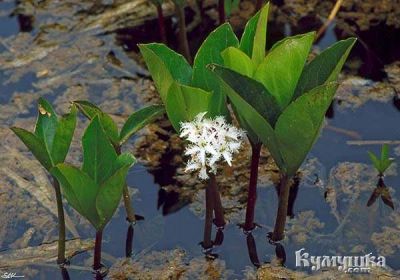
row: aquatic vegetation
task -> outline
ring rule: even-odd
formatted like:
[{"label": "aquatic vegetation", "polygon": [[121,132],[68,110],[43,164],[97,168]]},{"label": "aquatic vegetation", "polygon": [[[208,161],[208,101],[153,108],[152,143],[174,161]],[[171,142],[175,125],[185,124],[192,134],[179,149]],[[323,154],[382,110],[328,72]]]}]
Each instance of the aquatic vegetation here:
[{"label": "aquatic vegetation", "polygon": [[58,179],[63,189],[64,195],[71,206],[91,223],[96,230],[96,235],[94,261],[93,269],[97,270],[101,269],[101,253],[102,231],[112,217],[118,206],[122,196],[128,170],[134,164],[136,160],[131,154],[127,153],[117,155],[104,129],[100,120],[100,116],[96,115],[90,123],[85,132],[82,138],[83,154],[83,163],[80,169],[74,166],[64,163],[60,163],[51,169],[51,174]]},{"label": "aquatic vegetation", "polygon": [[[324,120],[324,116],[332,101],[337,87],[336,81],[340,71],[355,41],[353,38],[337,42],[306,64],[308,56],[315,36],[314,32],[286,38],[276,43],[265,56],[266,25],[268,12],[268,4],[257,15],[252,18],[246,26],[239,48],[228,48],[223,53],[225,67],[215,64],[210,65],[210,69],[217,74],[223,84],[226,93],[233,104],[242,127],[258,138],[267,147],[280,170],[281,176],[281,181],[279,189],[279,204],[275,229],[271,237],[275,240],[281,240],[283,236],[289,194],[290,182],[315,142]],[[241,58],[233,60],[233,56]]]},{"label": "aquatic vegetation", "polygon": [[[60,118],[56,114],[51,105],[51,104],[41,97],[38,102],[38,115],[34,133],[28,131],[24,129],[16,127],[11,128],[14,132],[29,149],[36,158],[43,166],[47,171],[51,171],[54,166],[64,161],[67,155],[72,139],[75,130],[77,110],[73,105],[69,114]],[[59,182],[56,178],[53,178],[53,186],[56,194],[58,218],[59,229],[58,248],[58,256],[57,263],[62,264],[66,263],[65,254],[65,226],[64,211],[62,203],[62,197]]]},{"label": "aquatic vegetation", "polygon": [[166,44],[167,42],[167,37],[165,25],[165,21],[162,6],[163,2],[166,2],[163,0],[150,0],[156,7],[157,9],[158,23],[161,41]]},{"label": "aquatic vegetation", "polygon": [[388,188],[384,182],[384,174],[389,167],[394,163],[394,159],[389,157],[389,146],[386,144],[381,147],[381,153],[379,158],[372,152],[368,151],[368,154],[374,167],[378,173],[378,182],[367,203],[367,206],[371,206],[380,196],[384,203],[390,207],[394,210],[394,206],[393,201]]},{"label": "aquatic vegetation", "polygon": [[[89,120],[93,120],[97,116],[98,116],[109,140],[112,144],[117,154],[121,155],[122,145],[137,132],[148,124],[152,122],[162,114],[165,113],[164,106],[158,105],[151,105],[140,109],[130,115],[122,127],[119,133],[117,125],[113,120],[110,115],[106,114],[97,106],[87,101],[74,101],[74,103],[77,107]],[[136,217],[132,207],[129,192],[126,183],[123,190],[123,195],[124,203],[127,215],[127,219],[130,223],[134,223],[136,221]]]}]

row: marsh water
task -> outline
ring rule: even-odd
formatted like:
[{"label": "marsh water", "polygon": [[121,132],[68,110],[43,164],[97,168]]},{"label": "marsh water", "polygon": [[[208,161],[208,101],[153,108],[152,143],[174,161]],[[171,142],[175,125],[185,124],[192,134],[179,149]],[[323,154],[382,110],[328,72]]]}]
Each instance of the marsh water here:
[{"label": "marsh water", "polygon": [[[339,14],[337,24],[330,27],[315,47],[315,53],[339,39],[357,35],[359,42],[344,69],[336,99],[329,110],[321,136],[302,167],[297,195],[293,200],[293,214],[286,227],[286,237],[279,247],[268,242],[266,235],[273,228],[277,203],[276,189],[277,171],[267,151],[262,152],[255,221],[261,226],[252,232],[253,241],[236,225],[244,221],[244,213],[250,151],[248,147],[243,149],[231,168],[223,167],[217,177],[228,222],[223,234],[223,242],[213,250],[213,259],[205,257],[199,244],[202,240],[204,219],[204,184],[193,175],[183,173],[182,144],[165,118],[149,126],[123,148],[133,152],[140,161],[129,172],[128,180],[136,212],[145,218],[134,226],[132,260],[125,259],[128,226],[122,205],[104,232],[103,261],[110,271],[108,277],[114,279],[255,279],[258,266],[269,263],[287,278],[301,278],[310,271],[295,266],[295,251],[303,248],[312,255],[381,255],[386,257],[387,271],[377,272],[399,277],[400,265],[400,205],[398,164],[400,157],[400,50],[400,24],[379,19],[378,24],[363,26],[355,20],[356,30],[346,30],[346,14]],[[7,127],[15,125],[32,129],[35,121],[37,97],[43,96],[52,101],[59,113],[66,113],[70,100],[89,99],[111,114],[119,125],[129,114],[143,105],[160,102],[151,80],[136,47],[136,43],[158,41],[154,8],[145,1],[18,1],[2,0],[0,4],[0,127],[2,143],[0,149],[0,271],[16,273],[30,279],[68,279],[55,263],[54,241],[57,237],[56,214],[52,188],[45,172]],[[66,267],[70,279],[92,279],[91,266],[93,229],[71,209],[66,206],[71,223],[67,225],[70,240],[71,265]],[[269,24],[269,45],[286,35],[295,34],[316,29],[320,23],[317,18],[273,1],[275,8]],[[397,160],[384,177],[396,209],[391,209],[379,199],[369,208],[366,204],[377,183],[377,175],[368,158],[367,151],[378,153],[383,143],[390,143],[391,155]],[[206,17],[200,25],[194,7],[187,8],[187,21],[193,26],[188,35],[194,52],[215,23],[211,0]],[[80,164],[81,154],[78,140],[87,123],[83,117],[67,161]],[[232,23],[240,35],[244,20],[251,12],[250,1],[243,1],[242,11],[232,14]],[[176,48],[173,32],[177,21],[169,16],[172,9],[166,11],[170,44]],[[284,11],[291,8],[298,15],[285,23]],[[400,12],[394,8],[385,12],[395,17]],[[286,257],[282,267],[283,247]]]}]

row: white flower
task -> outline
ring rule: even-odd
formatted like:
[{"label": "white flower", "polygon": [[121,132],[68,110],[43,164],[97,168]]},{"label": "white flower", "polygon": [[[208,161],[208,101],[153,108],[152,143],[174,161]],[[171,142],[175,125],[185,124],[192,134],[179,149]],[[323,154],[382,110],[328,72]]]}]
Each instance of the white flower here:
[{"label": "white flower", "polygon": [[187,164],[185,172],[191,172],[199,169],[199,178],[204,180],[208,178],[207,172],[211,172],[215,174],[217,169],[216,165],[218,161],[223,160],[225,161],[231,166],[234,154],[238,152],[245,134],[243,130],[237,128],[226,122],[223,116],[219,116],[214,119],[205,118],[206,112],[198,114],[192,122],[184,122],[180,124],[181,126],[180,137],[186,139],[189,143],[185,150],[185,155],[190,156],[190,159]]}]

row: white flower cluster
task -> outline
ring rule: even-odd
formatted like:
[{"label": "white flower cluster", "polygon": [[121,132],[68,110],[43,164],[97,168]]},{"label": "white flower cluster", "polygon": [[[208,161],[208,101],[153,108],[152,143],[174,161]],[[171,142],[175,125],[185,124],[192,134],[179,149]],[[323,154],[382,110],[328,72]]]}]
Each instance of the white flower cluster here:
[{"label": "white flower cluster", "polygon": [[199,177],[204,180],[208,178],[208,171],[215,174],[217,169],[216,164],[219,160],[225,160],[231,167],[232,155],[239,151],[245,132],[225,122],[224,117],[220,116],[213,119],[204,118],[207,112],[204,112],[197,115],[195,119],[191,122],[185,122],[181,123],[181,130],[180,137],[186,139],[189,143],[185,150],[185,154],[191,157],[186,166],[185,172],[197,170],[200,170]]}]

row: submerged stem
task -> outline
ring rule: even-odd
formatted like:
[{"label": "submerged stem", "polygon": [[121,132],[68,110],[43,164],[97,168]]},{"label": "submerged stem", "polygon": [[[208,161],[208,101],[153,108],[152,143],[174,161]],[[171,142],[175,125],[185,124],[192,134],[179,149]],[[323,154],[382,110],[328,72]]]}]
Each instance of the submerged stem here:
[{"label": "submerged stem", "polygon": [[66,262],[65,255],[65,244],[66,236],[64,211],[63,206],[60,185],[57,179],[53,177],[53,186],[55,191],[56,197],[57,208],[58,218],[58,250],[58,254],[57,263],[61,265],[65,263]]},{"label": "submerged stem", "polygon": [[157,7],[158,21],[160,36],[162,42],[166,44],[167,44],[167,38],[165,25],[165,21],[163,13],[162,6],[161,4],[157,4],[156,7]]},{"label": "submerged stem", "polygon": [[102,238],[102,229],[101,229],[96,232],[95,243],[94,254],[93,269],[96,271],[100,270],[102,266],[101,263],[101,256]]},{"label": "submerged stem", "polygon": [[175,4],[175,10],[178,18],[179,24],[179,40],[180,48],[182,53],[189,63],[193,62],[192,61],[188,42],[186,30],[186,25],[185,18],[184,7],[177,4]]},{"label": "submerged stem", "polygon": [[289,195],[290,185],[290,180],[289,176],[285,174],[281,174],[281,177],[279,187],[279,198],[277,215],[275,223],[274,231],[272,235],[272,240],[274,241],[278,241],[283,239],[284,237],[284,232],[287,214],[288,206]]},{"label": "submerged stem", "polygon": [[213,197],[214,204],[213,205],[214,210],[215,220],[214,222],[216,226],[220,228],[224,227],[225,223],[223,206],[222,205],[220,194],[217,185],[216,178],[214,174],[209,174],[209,185],[211,192],[211,194]]},{"label": "submerged stem", "polygon": [[225,15],[225,7],[224,2],[226,1],[222,0],[219,0],[218,2],[218,6],[219,20],[220,24],[223,24],[224,23],[226,18]]},{"label": "submerged stem", "polygon": [[257,143],[255,144],[251,143],[252,153],[251,157],[250,176],[248,191],[248,197],[247,201],[246,214],[245,223],[243,227],[244,231],[249,231],[255,228],[254,219],[256,202],[257,198],[257,190],[258,172],[258,168],[262,143]]},{"label": "submerged stem", "polygon": [[213,214],[214,206],[214,202],[211,185],[210,182],[206,187],[206,208],[205,219],[204,230],[203,241],[202,245],[204,249],[208,249],[212,247],[212,242],[211,238],[212,226]]}]

